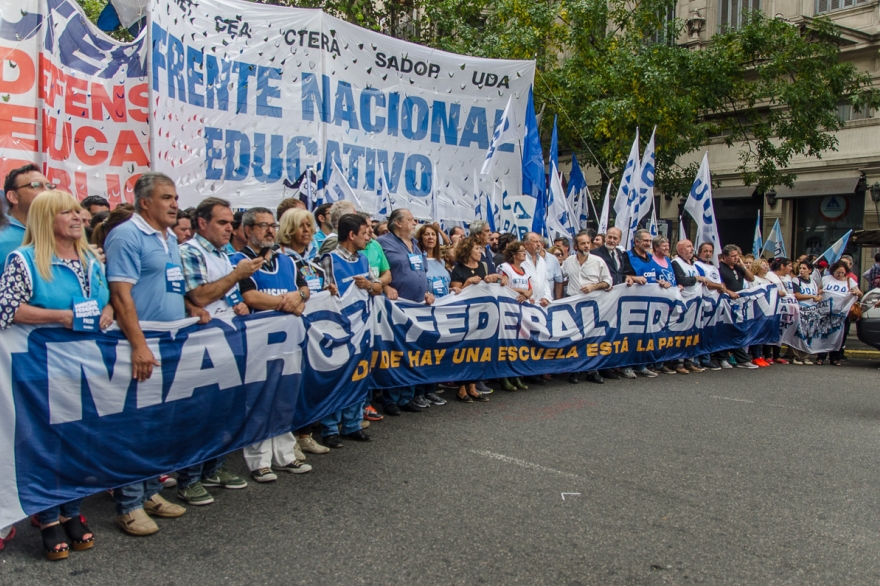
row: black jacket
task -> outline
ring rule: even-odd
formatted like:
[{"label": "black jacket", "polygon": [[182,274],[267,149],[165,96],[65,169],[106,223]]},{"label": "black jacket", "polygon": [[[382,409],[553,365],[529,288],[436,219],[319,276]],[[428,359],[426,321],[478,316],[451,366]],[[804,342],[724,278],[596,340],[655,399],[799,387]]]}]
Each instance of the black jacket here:
[{"label": "black jacket", "polygon": [[591,250],[590,254],[601,258],[607,266],[612,278],[612,284],[617,285],[623,283],[626,277],[627,269],[632,272],[628,258],[626,253],[619,250],[617,251],[620,262],[619,266],[612,258],[611,254],[607,247],[603,245],[596,249]]}]

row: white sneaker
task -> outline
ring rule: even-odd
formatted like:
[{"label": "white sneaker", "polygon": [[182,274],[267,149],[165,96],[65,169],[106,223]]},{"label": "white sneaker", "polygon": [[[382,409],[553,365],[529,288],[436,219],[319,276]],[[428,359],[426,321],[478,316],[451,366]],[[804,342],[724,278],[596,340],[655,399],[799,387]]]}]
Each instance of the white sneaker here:
[{"label": "white sneaker", "polygon": [[750,362],[745,362],[747,363],[737,364],[736,368],[749,369],[756,369],[760,368],[757,365]]},{"label": "white sneaker", "polygon": [[[310,436],[303,438],[297,438],[297,444],[301,451],[316,454],[324,454],[330,452],[330,448],[319,444]],[[297,459],[301,459],[298,456]]]},{"label": "white sneaker", "polygon": [[300,448],[299,445],[298,440],[297,442],[294,446],[294,450],[295,460],[301,461],[305,461],[306,460],[306,456],[305,455]]},{"label": "white sneaker", "polygon": [[729,361],[725,359],[724,359],[720,361],[720,365],[722,369],[729,369],[733,368]]},{"label": "white sneaker", "polygon": [[625,368],[621,370],[621,376],[622,376],[627,379],[633,379],[637,378],[632,368]]},{"label": "white sneaker", "polygon": [[810,360],[805,358],[803,361],[803,364],[806,365],[812,365],[815,363]]},{"label": "white sneaker", "polygon": [[256,482],[263,483],[272,482],[277,480],[277,475],[269,468],[259,468],[261,469],[252,472],[252,476]]}]

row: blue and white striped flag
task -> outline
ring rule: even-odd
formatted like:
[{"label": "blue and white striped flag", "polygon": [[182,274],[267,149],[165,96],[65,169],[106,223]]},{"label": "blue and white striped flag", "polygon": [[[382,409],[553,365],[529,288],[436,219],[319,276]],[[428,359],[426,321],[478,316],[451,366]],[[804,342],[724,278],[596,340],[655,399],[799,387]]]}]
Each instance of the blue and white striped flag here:
[{"label": "blue and white striped flag", "polygon": [[828,260],[829,264],[833,264],[840,260],[845,251],[849,239],[852,232],[852,230],[850,230],[821,255],[820,258],[824,257]]}]

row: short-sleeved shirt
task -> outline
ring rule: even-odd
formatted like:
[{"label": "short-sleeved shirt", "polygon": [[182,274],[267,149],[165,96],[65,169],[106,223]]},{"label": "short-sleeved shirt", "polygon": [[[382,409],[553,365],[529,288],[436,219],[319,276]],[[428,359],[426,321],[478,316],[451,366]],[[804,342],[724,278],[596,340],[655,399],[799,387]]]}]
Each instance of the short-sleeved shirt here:
[{"label": "short-sleeved shirt", "polygon": [[[399,237],[392,232],[388,232],[377,239],[383,250],[389,264],[392,278],[390,285],[397,290],[399,297],[416,302],[424,302],[427,290],[426,263],[415,239],[411,239],[412,252]],[[415,260],[419,261],[420,268],[415,268],[414,264]]]},{"label": "short-sleeved shirt", "polygon": [[722,262],[718,267],[721,278],[725,286],[729,291],[738,292],[744,289],[746,281],[744,272],[737,266],[731,268]]},{"label": "short-sleeved shirt", "polygon": [[131,220],[114,228],[107,237],[104,248],[107,259],[107,282],[125,282],[133,285],[131,293],[140,321],[175,321],[185,318],[184,295],[168,291],[166,285],[166,271],[169,264],[181,267],[181,261],[175,234],[169,229],[163,234],[153,228],[138,214],[134,214]]},{"label": "short-sleeved shirt", "polygon": [[484,262],[480,262],[475,269],[470,268],[461,263],[456,263],[456,264],[450,274],[450,281],[453,282],[463,283],[473,276],[478,276],[482,279],[485,279],[488,274],[487,266]]},{"label": "short-sleeved shirt", "polygon": [[380,243],[376,239],[371,239],[362,253],[367,257],[374,278],[379,278],[383,272],[390,270],[390,265]]},{"label": "short-sleeved shirt", "polygon": [[562,266],[563,273],[568,276],[567,294],[571,296],[580,294],[582,288],[588,285],[594,285],[605,281],[610,287],[614,284],[612,278],[605,261],[598,256],[590,254],[582,265],[580,262],[577,255],[570,256],[563,261]]},{"label": "short-sleeved shirt", "polygon": [[0,260],[5,263],[8,256],[12,251],[21,246],[25,231],[25,226],[12,216],[7,216],[8,222],[0,231]]}]

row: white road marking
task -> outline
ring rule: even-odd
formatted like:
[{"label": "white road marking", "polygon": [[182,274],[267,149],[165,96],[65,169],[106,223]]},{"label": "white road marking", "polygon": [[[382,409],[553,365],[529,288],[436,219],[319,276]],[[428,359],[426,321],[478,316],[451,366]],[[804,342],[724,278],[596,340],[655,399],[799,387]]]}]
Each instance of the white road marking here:
[{"label": "white road marking", "polygon": [[711,396],[711,398],[730,401],[738,402],[751,403],[755,403],[755,401],[742,399],[733,398],[717,396]]},{"label": "white road marking", "polygon": [[508,456],[483,450],[468,450],[472,453],[504,462],[517,465],[524,468],[542,472],[548,472],[574,479],[578,479],[577,475],[557,470],[515,458]]},{"label": "white road marking", "polygon": [[565,497],[566,495],[573,496],[578,496],[582,494],[580,493],[561,493],[562,499],[564,501],[565,501]]}]

